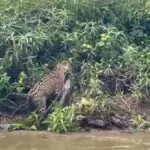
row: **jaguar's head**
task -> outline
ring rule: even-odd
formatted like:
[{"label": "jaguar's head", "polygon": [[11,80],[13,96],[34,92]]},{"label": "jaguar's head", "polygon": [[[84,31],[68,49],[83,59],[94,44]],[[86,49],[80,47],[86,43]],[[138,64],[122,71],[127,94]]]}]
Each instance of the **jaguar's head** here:
[{"label": "jaguar's head", "polygon": [[59,63],[56,65],[56,71],[60,71],[64,73],[65,75],[69,73],[71,73],[71,67],[69,63],[65,61],[63,61]]}]

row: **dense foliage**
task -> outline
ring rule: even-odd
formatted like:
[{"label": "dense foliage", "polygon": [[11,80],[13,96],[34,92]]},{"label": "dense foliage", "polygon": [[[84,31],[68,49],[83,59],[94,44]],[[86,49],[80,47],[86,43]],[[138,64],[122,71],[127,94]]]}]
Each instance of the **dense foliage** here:
[{"label": "dense foliage", "polygon": [[[59,60],[66,60],[70,62],[72,66],[74,79],[78,88],[74,88],[72,98],[74,101],[78,101],[84,97],[92,99],[100,105],[104,109],[107,102],[107,97],[116,95],[116,93],[123,94],[129,94],[139,100],[145,99],[149,101],[150,83],[150,4],[149,0],[75,0],[18,0],[14,1],[10,0],[1,0],[0,19],[0,94],[1,102],[11,91],[22,92],[26,88],[31,86],[43,76],[44,72],[53,67]],[[65,114],[68,109],[62,110],[56,109],[56,110],[51,119],[53,125],[54,121],[53,118],[59,114]],[[51,128],[55,131],[56,126]]]}]

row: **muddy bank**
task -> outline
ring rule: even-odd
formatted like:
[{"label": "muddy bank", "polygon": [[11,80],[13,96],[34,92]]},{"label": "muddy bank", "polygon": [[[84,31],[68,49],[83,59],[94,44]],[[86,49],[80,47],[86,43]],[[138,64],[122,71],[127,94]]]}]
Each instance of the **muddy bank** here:
[{"label": "muddy bank", "polygon": [[[85,131],[87,132],[95,130],[98,131],[117,131],[130,132],[132,126],[132,129],[139,129],[146,130],[150,128],[150,109],[149,111],[150,106],[150,102],[144,102],[140,103],[132,100],[132,102],[130,98],[126,98],[126,105],[120,101],[115,101],[115,100],[110,103],[110,111],[108,112],[98,110],[92,115],[88,117],[83,118],[80,122],[81,130],[79,131]],[[27,118],[29,116],[25,113],[23,113],[17,114],[13,116],[9,113],[4,112],[2,113],[1,111],[0,116],[0,131],[7,131],[11,124],[17,120],[22,120]]]}]

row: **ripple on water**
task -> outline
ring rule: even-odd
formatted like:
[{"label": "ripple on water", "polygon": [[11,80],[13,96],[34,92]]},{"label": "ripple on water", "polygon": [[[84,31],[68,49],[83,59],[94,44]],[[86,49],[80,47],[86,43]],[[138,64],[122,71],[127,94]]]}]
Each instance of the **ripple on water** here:
[{"label": "ripple on water", "polygon": [[106,150],[111,150],[109,149],[117,150],[121,150],[125,149],[132,150],[139,150],[146,149],[144,150],[150,149],[150,134],[146,132],[144,133],[132,134],[128,134],[116,132],[99,132],[85,133],[65,134],[56,134],[45,132],[21,132],[23,131],[19,132],[4,133],[0,135],[0,150],[30,150],[78,150],[76,149],[85,150],[101,150],[99,149]]}]

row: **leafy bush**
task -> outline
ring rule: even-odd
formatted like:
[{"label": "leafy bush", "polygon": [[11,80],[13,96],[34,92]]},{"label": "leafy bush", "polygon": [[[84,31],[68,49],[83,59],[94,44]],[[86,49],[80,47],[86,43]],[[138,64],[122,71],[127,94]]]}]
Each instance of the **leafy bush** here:
[{"label": "leafy bush", "polygon": [[131,128],[130,126],[131,130],[138,131],[146,129],[149,129],[150,125],[150,123],[144,119],[141,115],[139,115],[135,116],[132,120],[131,118]]},{"label": "leafy bush", "polygon": [[16,121],[12,123],[9,128],[9,131],[20,130],[32,130],[33,131],[40,130],[39,119],[39,117],[34,111],[29,117],[25,119],[21,119],[15,120]]},{"label": "leafy bush", "polygon": [[8,77],[6,73],[1,73],[0,76],[0,96],[1,98],[7,95],[9,91],[9,86],[10,82],[9,81],[10,77]]},{"label": "leafy bush", "polygon": [[[93,0],[46,0],[42,1],[34,0],[18,0],[14,1],[10,0],[2,0],[0,7],[0,65],[3,69],[0,73],[0,97],[5,98],[7,94],[13,91],[22,92],[25,87],[30,87],[42,78],[45,72],[51,70],[59,60],[66,59],[72,64],[74,80],[77,83],[73,92],[72,98],[74,101],[79,101],[83,97],[91,102],[91,98],[96,104],[98,103],[101,109],[105,109],[108,102],[107,98],[117,85],[116,81],[123,82],[123,86],[129,87],[128,95],[132,96],[136,96],[138,100],[144,99],[149,100],[150,78],[150,72],[149,68],[150,64],[150,43],[150,26],[149,28],[150,21],[149,17],[150,11],[150,5],[149,0],[140,1],[142,0]],[[51,129],[59,131],[67,131],[73,128],[72,124],[74,117],[70,118],[74,113],[71,108],[61,109],[57,107],[51,117]],[[70,113],[67,121],[63,118],[68,112]],[[55,120],[53,116],[57,116],[58,120],[54,121]],[[100,76],[103,76],[103,82]],[[70,124],[66,124],[68,120]],[[63,124],[60,120],[64,121]]]},{"label": "leafy bush", "polygon": [[81,101],[71,105],[71,106],[63,108],[59,107],[61,106],[56,106],[54,109],[54,110],[43,123],[46,124],[47,128],[48,131],[61,132],[65,132],[76,131],[80,129],[80,122],[84,117],[88,117],[88,116],[92,115],[95,110],[96,106],[96,104],[92,99],[88,98],[89,99],[83,98],[82,97]]},{"label": "leafy bush", "polygon": [[44,123],[46,123],[48,127],[48,131],[63,132],[76,131],[78,126],[77,127],[77,122],[75,113],[75,109],[73,105],[72,107],[67,107],[63,108],[59,107],[55,107],[54,112],[51,114],[50,114],[48,118]]}]

